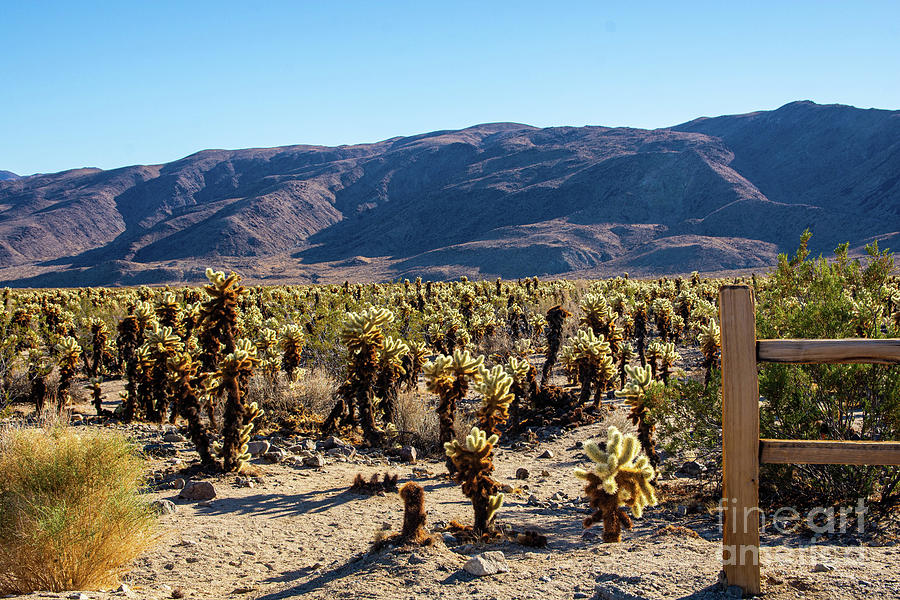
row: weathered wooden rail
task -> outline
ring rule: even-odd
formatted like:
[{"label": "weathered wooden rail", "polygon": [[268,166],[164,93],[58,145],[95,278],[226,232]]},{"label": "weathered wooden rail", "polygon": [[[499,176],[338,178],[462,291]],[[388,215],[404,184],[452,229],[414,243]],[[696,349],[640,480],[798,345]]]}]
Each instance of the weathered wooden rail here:
[{"label": "weathered wooden rail", "polygon": [[757,362],[770,362],[800,364],[821,363],[825,364],[856,363],[900,364],[900,340],[845,339],[841,340],[755,340],[755,307],[750,287],[730,284],[719,289],[723,388],[723,564],[728,585],[737,585],[750,594],[761,594],[759,551],[759,521],[758,492],[760,463],[805,464],[900,465],[900,442],[776,440],[759,438],[759,394]]}]

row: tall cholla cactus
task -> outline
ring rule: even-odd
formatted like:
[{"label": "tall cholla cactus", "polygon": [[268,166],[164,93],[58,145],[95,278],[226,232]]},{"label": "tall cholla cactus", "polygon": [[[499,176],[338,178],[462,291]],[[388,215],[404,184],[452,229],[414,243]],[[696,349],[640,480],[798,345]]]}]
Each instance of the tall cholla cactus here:
[{"label": "tall cholla cactus", "polygon": [[654,340],[647,346],[646,353],[646,359],[650,369],[652,378],[656,379],[659,369],[658,365],[662,360],[665,351],[665,347],[664,343],[658,340]]},{"label": "tall cholla cactus", "polygon": [[557,359],[562,338],[562,330],[565,320],[572,314],[562,308],[560,304],[549,309],[546,314],[547,328],[546,332],[547,342],[547,349],[544,364],[542,368],[541,386],[545,384]]},{"label": "tall cholla cactus", "polygon": [[676,350],[674,342],[662,343],[662,352],[660,358],[660,375],[663,382],[667,384],[672,368],[681,357]]},{"label": "tall cholla cactus", "polygon": [[78,363],[81,356],[82,348],[77,342],[74,337],[68,336],[55,346],[59,356],[58,360],[59,374],[58,394],[59,408],[60,412],[68,405],[69,397],[69,389],[78,369]]},{"label": "tall cholla cactus", "polygon": [[278,374],[282,367],[282,360],[278,353],[279,340],[278,333],[274,330],[265,326],[259,333],[259,336],[255,343],[260,361],[260,369],[271,384],[276,385]]},{"label": "tall cholla cactus", "polygon": [[483,396],[481,406],[477,413],[481,428],[494,436],[499,436],[500,432],[498,426],[506,423],[509,418],[509,407],[515,396],[509,391],[514,379],[506,373],[503,366],[498,365],[489,370],[483,367],[479,367],[480,376],[474,387],[476,391]]},{"label": "tall cholla cactus", "polygon": [[201,420],[201,398],[203,394],[198,388],[203,388],[203,378],[197,376],[200,366],[199,362],[193,360],[189,353],[182,352],[168,358],[167,363],[168,381],[178,414],[188,422],[189,434],[200,456],[202,465],[207,466],[215,464],[210,451],[210,444]]},{"label": "tall cholla cactus", "polygon": [[645,348],[646,326],[648,317],[646,304],[641,301],[635,303],[632,313],[633,319],[634,334],[636,339],[637,349],[638,354],[641,361],[641,366],[646,366]]},{"label": "tall cholla cactus", "polygon": [[402,366],[404,371],[402,378],[402,382],[406,384],[406,389],[415,389],[418,378],[427,359],[428,351],[426,342],[409,342],[409,350],[403,358]]},{"label": "tall cholla cactus", "polygon": [[704,357],[704,366],[706,370],[705,379],[705,384],[709,384],[712,369],[715,367],[719,356],[720,340],[720,330],[717,324],[714,320],[710,320],[707,325],[701,325],[698,339],[701,351]]},{"label": "tall cholla cactus", "polygon": [[403,366],[403,361],[410,351],[406,343],[401,340],[387,336],[378,357],[378,373],[375,386],[375,395],[381,399],[380,407],[383,412],[384,422],[395,422],[401,376],[405,373]]},{"label": "tall cholla cactus", "polygon": [[147,334],[144,346],[151,362],[149,377],[151,381],[152,397],[145,407],[145,414],[148,419],[160,422],[164,419],[167,409],[171,403],[171,397],[168,383],[167,360],[183,351],[184,347],[180,337],[174,334],[170,327],[162,327],[156,324],[152,330]]},{"label": "tall cholla cactus", "polygon": [[474,426],[462,445],[456,440],[444,444],[447,457],[453,462],[456,471],[455,480],[462,485],[463,494],[471,500],[474,512],[474,530],[480,534],[489,532],[496,514],[503,503],[504,497],[502,493],[498,493],[499,485],[489,476],[493,472],[492,451],[498,440],[498,435],[487,436],[485,432]]},{"label": "tall cholla cactus", "polygon": [[281,333],[280,346],[283,352],[282,363],[282,370],[287,374],[290,381],[292,382],[296,381],[302,352],[305,342],[305,337],[300,327],[295,324],[289,324],[282,328]]},{"label": "tall cholla cactus", "polygon": [[590,330],[583,330],[578,331],[572,342],[573,355],[578,365],[578,373],[582,386],[579,400],[583,404],[590,400],[592,386],[595,391],[595,405],[598,409],[602,401],[602,396],[610,382],[614,381],[616,374],[616,368],[610,353],[610,346],[602,335],[598,337]]},{"label": "tall cholla cactus", "polygon": [[526,360],[514,357],[510,357],[504,368],[505,372],[512,378],[512,384],[509,391],[515,396],[510,408],[511,427],[515,429],[520,426],[520,414],[524,406],[528,405],[537,394],[536,368]]},{"label": "tall cholla cactus", "polygon": [[605,328],[608,316],[609,307],[604,295],[593,293],[585,294],[580,306],[584,314],[580,320],[580,324],[587,326],[593,332],[595,336],[600,336]]},{"label": "tall cholla cactus", "polygon": [[235,351],[227,355],[221,362],[221,367],[218,374],[219,380],[218,386],[227,393],[223,418],[223,440],[220,452],[223,459],[224,471],[239,471],[249,457],[246,446],[253,428],[253,420],[262,413],[255,402],[248,405],[244,405],[241,381],[245,381],[252,373],[253,368],[259,364],[256,348],[246,340],[241,340],[236,346]]},{"label": "tall cholla cactus", "polygon": [[162,296],[159,298],[155,307],[155,314],[161,326],[169,327],[174,333],[180,337],[182,335],[180,313],[181,307],[174,292],[164,292]]},{"label": "tall cholla cactus", "polygon": [[355,400],[364,434],[368,443],[373,446],[381,442],[382,432],[376,427],[373,403],[378,367],[378,356],[384,345],[383,327],[393,321],[393,313],[387,309],[371,307],[358,313],[348,313],[341,335],[342,342],[347,346],[349,353],[348,378],[346,383],[342,387],[347,395],[345,400],[348,404]]},{"label": "tall cholla cactus", "polygon": [[[473,358],[468,350],[455,350],[452,356],[440,355],[423,366],[427,391],[437,394],[440,399],[438,410],[440,433],[440,441],[445,444],[455,439],[456,435],[455,428],[456,406],[457,402],[465,397],[468,390],[469,380],[478,377],[478,368],[483,365],[484,357]],[[456,470],[453,462],[448,459],[447,466],[451,474]]]},{"label": "tall cholla cactus", "polygon": [[656,506],[657,499],[651,482],[656,473],[645,456],[638,457],[639,447],[637,439],[632,435],[623,436],[617,428],[610,427],[605,451],[601,450],[597,443],[590,441],[584,444],[584,452],[597,465],[593,471],[575,469],[575,475],[588,482],[585,491],[595,512],[583,521],[586,528],[603,520],[603,542],[620,542],[622,528],[631,529],[632,521],[622,507],[630,507],[635,517],[640,518],[646,506]]},{"label": "tall cholla cactus", "polygon": [[659,465],[660,460],[655,448],[655,421],[647,404],[647,392],[655,382],[652,378],[650,369],[638,366],[632,367],[626,365],[626,370],[630,379],[623,389],[616,392],[616,396],[624,399],[631,408],[629,419],[638,429],[638,436],[641,446],[651,465],[655,468]]}]

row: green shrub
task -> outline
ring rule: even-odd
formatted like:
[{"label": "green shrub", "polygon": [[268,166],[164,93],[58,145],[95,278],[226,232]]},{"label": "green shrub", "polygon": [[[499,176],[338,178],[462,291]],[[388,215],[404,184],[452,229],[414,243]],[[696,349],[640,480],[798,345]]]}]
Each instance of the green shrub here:
[{"label": "green shrub", "polygon": [[93,589],[113,586],[130,562],[154,541],[155,516],[151,507],[139,493],[143,478],[144,462],[127,440],[120,436],[97,432],[78,432],[69,428],[58,427],[51,429],[9,429],[0,433],[0,593],[28,593],[35,590],[53,591]]},{"label": "green shrub", "polygon": [[[892,289],[890,274],[894,267],[893,255],[878,250],[877,244],[867,247],[868,256],[864,261],[848,258],[846,243],[836,250],[834,260],[809,260],[806,246],[809,236],[806,232],[797,253],[791,260],[781,254],[777,270],[757,296],[757,338],[841,338],[852,337],[881,338],[898,334],[883,304],[884,293]],[[900,368],[880,365],[786,365],[768,364],[760,368],[761,420],[761,437],[788,439],[897,440],[900,420]],[[896,467],[813,465],[766,465],[761,476],[764,495],[776,501],[831,503],[850,501],[879,495],[886,501],[896,494],[900,472]]]}]

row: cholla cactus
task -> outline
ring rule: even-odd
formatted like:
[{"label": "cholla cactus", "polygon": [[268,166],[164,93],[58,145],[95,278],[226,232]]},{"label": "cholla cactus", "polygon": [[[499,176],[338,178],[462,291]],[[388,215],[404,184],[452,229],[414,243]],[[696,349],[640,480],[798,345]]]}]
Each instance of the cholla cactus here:
[{"label": "cholla cactus", "polygon": [[602,400],[602,395],[610,382],[614,380],[616,373],[615,367],[610,354],[610,346],[602,335],[598,337],[590,330],[583,330],[578,331],[571,344],[574,358],[578,366],[578,373],[581,384],[580,402],[584,404],[590,399],[592,386],[595,391],[595,404],[598,408]]},{"label": "cholla cactus", "polygon": [[387,336],[378,357],[378,373],[375,384],[375,395],[382,400],[380,405],[385,422],[394,422],[401,378],[405,371],[403,366],[404,358],[408,356],[409,348],[402,340]]},{"label": "cholla cactus", "polygon": [[651,387],[656,383],[652,378],[650,369],[637,366],[633,367],[627,366],[626,370],[630,379],[621,391],[616,391],[616,396],[624,399],[631,408],[629,418],[638,430],[638,438],[645,453],[651,464],[655,469],[659,464],[660,460],[655,448],[655,420],[647,403],[647,394]]},{"label": "cholla cactus", "polygon": [[227,394],[223,418],[223,441],[221,451],[225,471],[239,471],[249,456],[246,452],[246,446],[253,428],[253,420],[262,413],[255,403],[244,405],[241,381],[249,378],[253,370],[259,363],[256,348],[242,339],[240,345],[236,344],[235,351],[227,355],[222,361],[218,376],[220,389],[224,389]]},{"label": "cholla cactus", "polygon": [[168,327],[177,335],[181,336],[180,304],[177,300],[176,295],[172,292],[164,292],[157,302],[155,309],[155,313],[160,325]]},{"label": "cholla cactus", "polygon": [[200,417],[202,404],[201,399],[203,393],[198,389],[203,387],[203,377],[198,377],[200,364],[192,359],[189,353],[183,352],[167,358],[168,383],[174,398],[174,403],[179,415],[187,421],[189,433],[204,466],[211,466],[214,462],[210,450],[210,443]]},{"label": "cholla cactus", "polygon": [[[146,418],[161,423],[171,402],[171,395],[168,383],[167,360],[184,350],[181,338],[174,334],[170,327],[162,327],[155,323],[153,329],[147,334],[145,343],[142,349],[146,349],[146,357],[150,362],[148,376],[151,382],[152,398],[145,407]],[[171,415],[175,415],[174,407]]]},{"label": "cholla cactus", "polygon": [[101,384],[103,379],[99,377],[92,377],[84,388],[91,392],[92,399],[97,415],[101,416],[104,412],[102,408],[102,402],[105,397],[102,394]]},{"label": "cholla cactus", "polygon": [[418,378],[427,359],[428,352],[427,345],[423,342],[408,342],[409,349],[408,353],[403,359],[402,365],[404,372],[402,380],[406,385],[407,389],[411,389],[415,388]]},{"label": "cholla cactus", "polygon": [[81,356],[82,349],[74,337],[68,336],[55,346],[58,354],[59,379],[58,390],[59,410],[61,411],[68,405],[69,397],[69,389],[78,369],[78,363]]},{"label": "cholla cactus", "polygon": [[513,383],[513,378],[506,373],[503,366],[498,365],[489,370],[483,367],[479,367],[480,378],[475,384],[475,390],[483,396],[481,406],[477,413],[481,428],[494,435],[500,435],[498,426],[506,423],[509,418],[509,407],[515,396],[510,392],[510,388]]},{"label": "cholla cactus", "polygon": [[653,340],[648,346],[646,352],[646,358],[651,370],[652,378],[656,379],[658,371],[659,371],[658,364],[662,360],[665,350],[664,344],[658,340]]},{"label": "cholla cactus", "polygon": [[542,372],[541,385],[543,386],[546,382],[556,361],[559,351],[562,338],[562,330],[565,320],[572,314],[562,308],[560,304],[549,309],[546,314],[547,328],[546,332],[547,340],[547,347],[544,364],[542,368]]},{"label": "cholla cactus", "polygon": [[655,319],[657,329],[663,342],[668,342],[669,338],[672,333],[672,319],[674,316],[674,309],[670,301],[664,298],[657,298],[652,305],[652,309]]},{"label": "cholla cactus", "polygon": [[604,296],[596,293],[589,293],[584,296],[581,302],[580,307],[584,313],[580,320],[580,324],[585,325],[597,336],[601,336],[609,317],[610,308]]},{"label": "cholla cactus", "polygon": [[536,368],[526,360],[510,357],[504,368],[505,372],[512,378],[512,384],[509,389],[514,398],[509,410],[512,423],[510,429],[515,430],[522,426],[521,411],[526,407],[530,405],[537,394]]},{"label": "cholla cactus", "polygon": [[651,482],[656,473],[645,456],[638,457],[639,448],[638,441],[632,434],[624,436],[616,427],[609,427],[605,452],[593,440],[584,444],[585,453],[596,465],[594,470],[575,469],[575,475],[588,482],[585,491],[595,512],[583,521],[585,528],[603,520],[603,542],[620,542],[622,528],[629,529],[632,525],[631,520],[622,507],[630,507],[635,517],[640,519],[646,506],[656,506],[657,499]]},{"label": "cholla cactus", "polygon": [[446,454],[456,467],[455,480],[462,485],[463,494],[472,501],[475,519],[474,530],[480,534],[489,532],[497,511],[502,506],[504,497],[502,493],[498,493],[499,485],[489,476],[493,472],[492,451],[498,440],[497,434],[487,437],[486,433],[477,427],[473,427],[464,444],[455,439],[444,444]]},{"label": "cholla cactus", "polygon": [[636,339],[637,351],[641,361],[641,366],[646,366],[645,348],[646,326],[648,316],[647,311],[647,306],[643,301],[634,303],[632,313],[634,333]]},{"label": "cholla cactus", "polygon": [[223,272],[207,268],[205,273],[210,283],[203,287],[208,296],[201,306],[200,310],[202,329],[200,336],[200,342],[204,352],[202,359],[206,371],[214,371],[220,355],[220,344],[225,355],[235,351],[237,333],[238,302],[248,291],[240,285],[241,277],[233,272],[227,278]]},{"label": "cholla cactus", "polygon": [[348,405],[355,400],[364,434],[368,443],[373,446],[378,445],[382,438],[382,433],[376,426],[373,402],[374,398],[374,390],[378,372],[378,357],[384,346],[385,337],[381,328],[393,321],[393,313],[387,309],[371,307],[358,313],[351,312],[347,314],[341,337],[349,352],[348,377],[341,389],[344,396],[343,400],[349,412],[353,414]]},{"label": "cholla cactus", "polygon": [[[423,366],[427,390],[438,395],[440,399],[438,411],[440,430],[440,442],[447,443],[456,438],[455,426],[456,405],[467,393],[470,380],[475,380],[478,376],[478,369],[483,365],[484,357],[473,358],[468,350],[455,350],[452,356],[440,355]],[[454,468],[452,462],[448,461],[448,469],[452,473]]]},{"label": "cholla cactus", "polygon": [[701,325],[698,337],[701,351],[704,357],[704,366],[706,370],[705,380],[705,384],[709,384],[711,372],[718,360],[720,344],[720,331],[718,325],[714,320],[710,320],[708,325]]},{"label": "cholla cactus", "polygon": [[670,372],[672,368],[681,357],[676,351],[674,342],[670,342],[662,344],[662,352],[660,358],[660,362],[661,366],[660,373],[662,381],[667,384]]},{"label": "cholla cactus", "polygon": [[281,333],[280,346],[282,350],[283,354],[281,365],[282,370],[287,374],[289,380],[292,382],[296,381],[301,358],[302,351],[305,344],[305,337],[300,327],[295,324],[289,324],[282,328]]},{"label": "cholla cactus", "polygon": [[259,336],[255,342],[260,360],[260,369],[271,385],[275,386],[277,382],[278,374],[282,367],[282,360],[278,353],[279,340],[278,333],[273,329],[264,326],[259,332]]}]

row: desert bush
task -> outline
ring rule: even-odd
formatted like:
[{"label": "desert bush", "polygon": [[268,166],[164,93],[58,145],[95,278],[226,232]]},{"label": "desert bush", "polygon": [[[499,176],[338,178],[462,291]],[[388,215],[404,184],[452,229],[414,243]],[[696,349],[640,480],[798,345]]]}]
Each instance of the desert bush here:
[{"label": "desert bush", "polygon": [[[868,257],[864,260],[848,258],[846,244],[838,248],[831,263],[822,257],[810,261],[807,246],[808,232],[793,259],[780,254],[778,268],[757,299],[757,337],[762,338],[835,338],[856,337],[877,338],[899,334],[886,316],[880,298],[891,282],[890,275],[894,267],[893,255],[879,251],[877,244],[867,247]],[[772,365],[764,365],[760,373],[760,392],[765,401],[761,407],[761,433],[763,437],[801,439],[874,440],[897,440],[900,427],[900,369],[881,365]],[[851,501],[877,494],[886,500],[897,497],[900,472],[896,467],[817,465],[767,465],[761,477],[769,496],[784,501],[825,503]]]},{"label": "desert bush", "polygon": [[154,538],[155,517],[151,508],[139,492],[143,479],[144,462],[126,439],[102,432],[78,433],[71,429],[56,427],[51,429],[8,429],[0,433],[0,593],[28,593],[35,590],[58,591],[112,586],[134,558],[151,545]]}]

